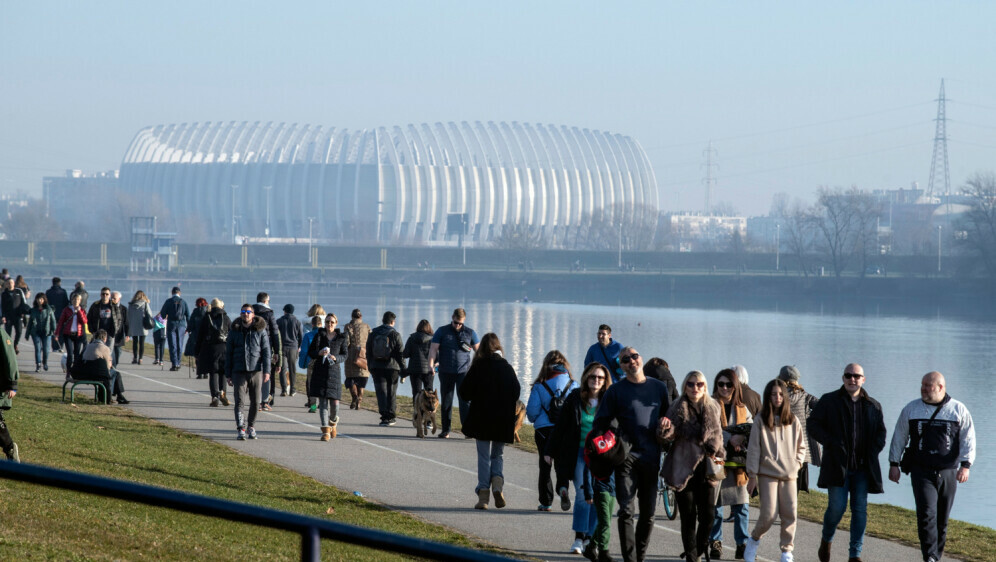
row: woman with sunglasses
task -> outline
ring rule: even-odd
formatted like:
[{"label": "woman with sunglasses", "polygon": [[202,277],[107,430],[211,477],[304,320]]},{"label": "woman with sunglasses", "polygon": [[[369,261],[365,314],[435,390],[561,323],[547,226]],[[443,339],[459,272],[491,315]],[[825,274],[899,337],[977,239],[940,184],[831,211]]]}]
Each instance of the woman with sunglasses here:
[{"label": "woman with sunglasses", "polygon": [[725,458],[721,406],[709,396],[705,375],[698,371],[690,371],[681,385],[682,394],[678,401],[674,402],[662,420],[660,438],[673,444],[671,450],[666,457],[660,473],[665,482],[676,490],[676,499],[681,521],[681,534],[686,562],[699,562],[704,554],[706,561],[711,559],[708,540],[713,523],[719,484],[709,479],[706,473],[707,463],[722,462]]},{"label": "woman with sunglasses", "polygon": [[478,462],[478,483],[475,489],[478,499],[475,509],[487,509],[490,493],[494,494],[495,508],[502,508],[507,504],[503,495],[503,445],[513,443],[516,419],[515,411],[521,388],[514,369],[503,356],[503,349],[498,337],[492,332],[483,336],[467,374],[458,389],[459,399],[470,402],[467,417],[462,429],[465,436],[476,439]]},{"label": "woman with sunglasses", "polygon": [[326,442],[337,437],[338,410],[342,389],[342,367],[348,354],[350,341],[348,334],[339,330],[337,316],[329,312],[325,318],[325,326],[318,329],[309,346],[308,355],[314,362],[308,395],[317,399],[317,410],[319,415],[322,433],[321,440]]},{"label": "woman with sunglasses", "polygon": [[565,400],[561,414],[553,429],[544,452],[544,460],[555,467],[557,490],[566,489],[572,480],[575,487],[575,496],[572,528],[576,534],[570,551],[575,554],[581,554],[591,539],[597,522],[597,515],[593,505],[594,499],[593,481],[584,460],[584,446],[586,437],[591,430],[598,404],[611,384],[611,379],[606,368],[601,363],[593,362],[586,366],[580,381],[580,387],[572,391]]},{"label": "woman with sunglasses", "polygon": [[[577,383],[571,376],[569,363],[564,355],[558,350],[551,350],[546,356],[532,386],[526,409],[527,417],[534,427],[534,438],[539,454],[539,477],[538,481],[539,499],[538,511],[551,511],[554,497],[554,488],[551,476],[551,465],[544,460],[543,455],[557,419],[551,419],[551,403],[558,400],[561,404],[572,389],[577,388]],[[566,486],[556,492],[561,497],[561,507],[563,511],[570,510],[571,504]],[[557,418],[558,409],[554,408],[553,418]]]},{"label": "woman with sunglasses", "polygon": [[721,484],[712,531],[710,537],[710,555],[717,560],[722,554],[722,537],[723,507],[730,504],[734,528],[734,538],[736,546],[736,559],[742,558],[748,534],[748,502],[746,464],[747,439],[749,435],[753,418],[743,399],[741,384],[735,370],[731,368],[721,370],[715,377],[713,398],[722,406],[722,423],[725,449],[727,453],[725,465],[726,477]]}]

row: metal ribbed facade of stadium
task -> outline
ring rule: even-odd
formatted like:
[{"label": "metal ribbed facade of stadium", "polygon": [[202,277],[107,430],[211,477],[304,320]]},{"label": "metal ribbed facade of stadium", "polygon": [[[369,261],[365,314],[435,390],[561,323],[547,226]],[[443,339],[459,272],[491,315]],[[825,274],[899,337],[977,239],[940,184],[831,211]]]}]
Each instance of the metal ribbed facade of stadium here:
[{"label": "metal ribbed facade of stadium", "polygon": [[220,238],[231,232],[233,215],[238,236],[263,237],[269,219],[269,236],[276,238],[307,238],[312,217],[313,238],[418,243],[452,239],[465,216],[467,237],[480,243],[495,239],[504,225],[529,225],[556,241],[571,228],[581,226],[597,209],[622,210],[658,205],[655,175],[642,148],[630,137],[574,127],[498,122],[437,123],[352,131],[318,126],[276,123],[221,122],[154,126],[138,131],[121,164],[121,188],[157,202],[177,226],[191,217],[206,223],[208,236]]}]

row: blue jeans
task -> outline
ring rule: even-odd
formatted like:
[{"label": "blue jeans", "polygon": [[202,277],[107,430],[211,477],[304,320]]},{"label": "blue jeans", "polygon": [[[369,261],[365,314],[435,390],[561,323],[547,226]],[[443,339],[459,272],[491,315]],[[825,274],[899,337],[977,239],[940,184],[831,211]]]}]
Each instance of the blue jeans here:
[{"label": "blue jeans", "polygon": [[828,543],[832,542],[834,534],[847,506],[848,496],[850,494],[851,519],[850,534],[849,557],[860,557],[867,520],[868,473],[864,470],[847,471],[842,487],[828,487],[828,506],[824,517],[822,539]]},{"label": "blue jeans", "polygon": [[[749,521],[748,504],[738,504],[736,505],[731,505],[731,512],[734,518],[734,539],[737,546],[745,544],[748,536],[748,525]],[[723,520],[724,506],[716,506],[716,515],[710,536],[710,541],[722,540],[722,524]]]},{"label": "blue jeans", "polygon": [[47,362],[49,351],[49,343],[52,337],[48,336],[42,336],[32,335],[32,340],[34,347],[36,365],[44,365],[47,369]]},{"label": "blue jeans", "polygon": [[584,450],[582,446],[579,450],[574,472],[575,498],[573,513],[572,530],[578,533],[582,533],[586,536],[591,536],[597,523],[597,513],[594,505],[585,502],[585,486],[593,496],[591,475],[585,463],[583,454]]},{"label": "blue jeans", "polygon": [[477,448],[478,472],[478,484],[474,491],[487,490],[491,488],[491,479],[496,476],[503,478],[503,455],[504,443],[495,441],[476,440]]},{"label": "blue jeans", "polygon": [[166,329],[171,365],[174,367],[180,367],[182,361],[183,343],[184,335],[186,328],[185,324],[180,324],[173,322],[169,322]]}]

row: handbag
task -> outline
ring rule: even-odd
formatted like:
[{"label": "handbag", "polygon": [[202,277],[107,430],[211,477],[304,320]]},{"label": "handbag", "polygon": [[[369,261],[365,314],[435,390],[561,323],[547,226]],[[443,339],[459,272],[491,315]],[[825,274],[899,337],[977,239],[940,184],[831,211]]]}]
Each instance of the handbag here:
[{"label": "handbag", "polygon": [[[902,473],[908,474],[912,471],[914,464],[914,452],[912,449],[912,442],[911,445],[904,448],[900,463],[900,469]],[[943,401],[942,404],[939,404],[930,418],[927,424],[928,427],[935,419],[943,405]]]},{"label": "handbag", "polygon": [[705,468],[705,477],[707,481],[714,482],[720,482],[725,479],[726,475],[725,467],[723,462],[718,460],[711,456],[707,456],[705,460],[706,463]]},{"label": "handbag", "polygon": [[144,312],[142,322],[143,329],[148,330],[157,328],[154,317],[150,313],[148,306],[144,307]]}]

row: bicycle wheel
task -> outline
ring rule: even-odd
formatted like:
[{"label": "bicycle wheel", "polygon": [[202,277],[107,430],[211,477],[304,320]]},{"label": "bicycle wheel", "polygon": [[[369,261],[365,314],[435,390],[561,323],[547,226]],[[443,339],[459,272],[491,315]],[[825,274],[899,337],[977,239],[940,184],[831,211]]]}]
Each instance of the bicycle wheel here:
[{"label": "bicycle wheel", "polygon": [[677,515],[676,504],[674,492],[664,481],[663,478],[659,477],[658,484],[658,494],[660,503],[664,513],[669,520],[674,520]]}]

